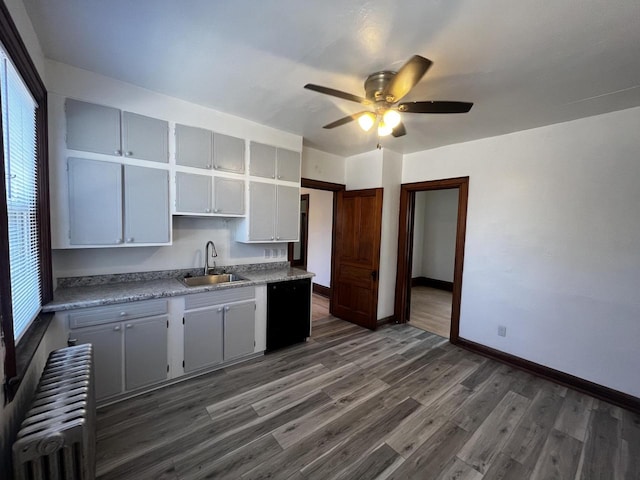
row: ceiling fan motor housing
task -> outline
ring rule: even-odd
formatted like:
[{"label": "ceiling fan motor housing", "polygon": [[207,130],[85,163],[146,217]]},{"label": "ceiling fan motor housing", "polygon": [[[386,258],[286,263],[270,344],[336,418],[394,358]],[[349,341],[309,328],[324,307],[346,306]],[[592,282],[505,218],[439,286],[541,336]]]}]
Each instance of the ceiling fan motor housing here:
[{"label": "ceiling fan motor housing", "polygon": [[388,84],[395,76],[397,72],[391,71],[381,71],[369,75],[364,84],[366,94],[366,98],[375,103],[379,102],[383,102],[387,103],[384,93]]}]

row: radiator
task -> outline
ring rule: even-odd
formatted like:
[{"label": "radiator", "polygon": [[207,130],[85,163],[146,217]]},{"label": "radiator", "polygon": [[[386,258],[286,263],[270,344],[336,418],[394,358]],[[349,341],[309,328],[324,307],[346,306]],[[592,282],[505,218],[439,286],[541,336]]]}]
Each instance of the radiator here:
[{"label": "radiator", "polygon": [[95,476],[95,395],[92,346],[87,344],[60,349],[51,353],[46,364],[29,411],[21,425],[13,449],[15,480],[93,480]]}]

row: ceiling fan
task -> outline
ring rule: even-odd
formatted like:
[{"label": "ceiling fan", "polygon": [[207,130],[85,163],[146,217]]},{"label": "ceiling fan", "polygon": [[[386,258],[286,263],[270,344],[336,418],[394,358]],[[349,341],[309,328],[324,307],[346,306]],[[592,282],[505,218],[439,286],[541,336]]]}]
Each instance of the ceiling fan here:
[{"label": "ceiling fan", "polygon": [[365,98],[338,90],[314,84],[306,84],[304,88],[358,103],[370,107],[371,109],[347,116],[326,125],[322,128],[330,129],[347,124],[352,121],[357,120],[361,128],[365,131],[369,131],[378,122],[378,136],[382,137],[390,134],[397,138],[407,134],[400,113],[425,113],[434,114],[457,113],[467,113],[474,103],[454,101],[422,101],[398,103],[421,79],[432,64],[430,60],[415,54],[397,72],[391,71],[382,71],[374,73],[368,76],[364,84]]}]

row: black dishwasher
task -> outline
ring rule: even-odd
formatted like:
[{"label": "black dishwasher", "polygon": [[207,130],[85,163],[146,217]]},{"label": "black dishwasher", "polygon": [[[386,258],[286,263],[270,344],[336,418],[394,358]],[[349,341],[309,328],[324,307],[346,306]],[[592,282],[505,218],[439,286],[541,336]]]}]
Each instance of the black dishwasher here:
[{"label": "black dishwasher", "polygon": [[268,284],[267,303],[267,352],[304,341],[309,336],[310,326],[311,279],[303,279],[272,283]]}]

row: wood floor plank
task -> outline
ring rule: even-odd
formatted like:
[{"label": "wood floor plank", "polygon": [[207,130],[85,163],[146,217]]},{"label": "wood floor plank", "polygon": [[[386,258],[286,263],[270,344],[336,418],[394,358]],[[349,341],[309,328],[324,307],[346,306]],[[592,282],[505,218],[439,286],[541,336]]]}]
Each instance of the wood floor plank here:
[{"label": "wood floor plank", "polygon": [[190,470],[184,470],[178,462],[175,467],[179,475],[180,480],[189,480],[212,479],[220,480],[235,479],[241,476],[242,474],[282,451],[282,449],[276,440],[271,435],[267,435],[243,446],[237,450],[218,459],[208,455],[203,457],[202,462],[190,468]]},{"label": "wood floor plank", "polygon": [[481,473],[474,469],[463,461],[456,457],[454,457],[444,469],[442,473],[435,480],[448,480],[452,479],[459,480],[480,480],[484,477]]},{"label": "wood floor plank", "polygon": [[585,445],[585,453],[581,469],[580,479],[585,480],[592,480],[604,478],[623,479],[621,457],[622,451],[620,443],[620,432],[618,419],[611,416],[608,411],[592,410]]},{"label": "wood floor plank", "polygon": [[592,407],[593,402],[593,398],[574,390],[570,390],[565,397],[562,408],[559,414],[554,428],[570,435],[579,441],[584,442],[586,436],[588,423],[590,417],[589,413]]},{"label": "wood floor plank", "polygon": [[290,479],[329,478],[423,479],[451,478],[492,479],[536,480],[546,478],[640,480],[640,417],[628,411],[459,348],[437,336],[406,325],[390,325],[373,332],[327,316],[317,323],[318,338],[172,385],[98,409],[97,480],[151,480],[198,478]]},{"label": "wood floor plank", "polygon": [[527,480],[531,474],[531,470],[527,468],[509,456],[504,454],[499,454],[493,462],[490,468],[484,475],[482,480]]},{"label": "wood floor plank", "polygon": [[318,364],[283,377],[222,401],[207,406],[206,409],[212,419],[232,413],[248,404],[254,403],[258,401],[280,392],[311,379],[320,374],[330,371],[321,364]]},{"label": "wood floor plank", "polygon": [[531,480],[544,480],[548,479],[569,480],[573,480],[575,476],[579,461],[583,443],[571,436],[558,430],[553,429],[547,439],[531,476]]},{"label": "wood floor plank", "polygon": [[452,415],[466,400],[472,391],[461,385],[455,385],[446,393],[428,406],[423,406],[400,425],[386,441],[394,450],[406,458],[410,457],[417,449],[439,431],[448,421]]},{"label": "wood floor plank", "polygon": [[536,463],[547,437],[552,429],[564,399],[551,388],[542,388],[531,403],[520,422],[503,449],[504,453],[520,463],[528,469],[532,469]]},{"label": "wood floor plank", "polygon": [[342,442],[301,469],[304,476],[311,480],[324,480],[340,474],[348,464],[347,459],[356,460],[368,454],[391,432],[407,417],[413,412],[420,407],[419,403],[409,398],[388,411],[384,416],[351,436],[345,438]]},{"label": "wood floor plank", "polygon": [[365,401],[389,388],[389,386],[380,380],[376,379],[353,392],[338,398],[334,401],[304,416],[299,417],[275,430],[272,433],[283,448],[287,448],[299,442],[306,437],[342,415],[348,411],[357,407]]},{"label": "wood floor plank", "polygon": [[354,479],[363,480],[371,480],[385,478],[386,472],[395,470],[403,461],[403,458],[393,449],[384,443],[378,447],[359,461],[354,463],[334,478],[334,480],[350,480]]},{"label": "wood floor plank", "polygon": [[430,441],[424,443],[407,459],[394,471],[387,477],[391,480],[421,480],[425,479],[425,472],[429,472],[429,475],[433,478],[439,475],[468,439],[471,434],[456,425],[448,422],[440,428],[438,432],[432,437]]},{"label": "wood floor plank", "polygon": [[516,393],[510,391],[506,394],[459,452],[458,457],[479,472],[483,474],[487,471],[494,459],[499,454],[513,432],[529,405],[530,400]]}]

